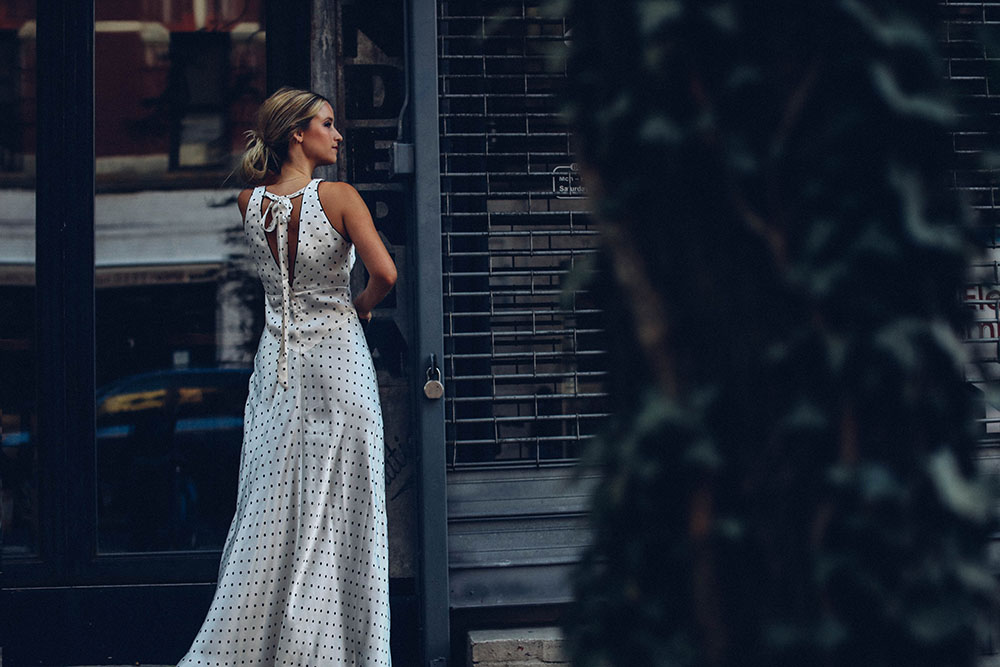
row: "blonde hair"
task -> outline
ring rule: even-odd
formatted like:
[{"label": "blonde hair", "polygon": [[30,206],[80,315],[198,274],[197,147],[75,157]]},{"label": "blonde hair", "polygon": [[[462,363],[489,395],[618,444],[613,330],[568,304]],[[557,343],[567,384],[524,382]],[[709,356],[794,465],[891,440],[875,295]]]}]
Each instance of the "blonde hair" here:
[{"label": "blonde hair", "polygon": [[294,131],[307,128],[313,117],[317,115],[324,103],[329,103],[327,99],[316,93],[284,86],[266,99],[257,112],[255,128],[246,132],[247,145],[239,166],[240,175],[249,185],[259,185],[280,172],[282,164],[287,157],[289,145]]}]

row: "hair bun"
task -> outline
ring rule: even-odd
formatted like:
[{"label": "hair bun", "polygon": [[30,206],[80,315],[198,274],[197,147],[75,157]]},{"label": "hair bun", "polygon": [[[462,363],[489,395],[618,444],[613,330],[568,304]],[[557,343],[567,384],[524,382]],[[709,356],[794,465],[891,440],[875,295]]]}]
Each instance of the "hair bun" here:
[{"label": "hair bun", "polygon": [[247,142],[246,147],[240,167],[241,176],[246,183],[255,185],[263,182],[274,162],[273,151],[267,144],[259,132],[253,128],[244,132]]}]

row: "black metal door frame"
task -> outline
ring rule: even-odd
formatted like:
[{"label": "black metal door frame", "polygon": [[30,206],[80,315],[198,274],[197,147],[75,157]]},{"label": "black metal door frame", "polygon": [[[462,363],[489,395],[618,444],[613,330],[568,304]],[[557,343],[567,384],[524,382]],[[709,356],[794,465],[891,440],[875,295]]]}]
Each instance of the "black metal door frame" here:
[{"label": "black metal door frame", "polygon": [[47,72],[37,80],[36,213],[36,323],[37,359],[38,452],[39,495],[42,514],[50,519],[42,522],[38,560],[5,567],[5,575],[19,575],[18,581],[43,578],[55,584],[72,582],[88,544],[85,525],[93,516],[93,505],[80,504],[82,520],[71,521],[64,510],[93,487],[93,479],[70,473],[87,469],[87,453],[92,453],[95,429],[94,404],[95,362],[94,331],[94,0],[60,0],[37,3],[37,71]]},{"label": "black metal door frame", "polygon": [[[413,246],[415,273],[415,330],[414,379],[421,384],[432,354],[443,365],[443,326],[440,163],[438,98],[437,11],[436,0],[408,0],[408,24],[410,99],[412,115],[414,170],[413,197]],[[419,593],[421,608],[422,664],[428,667],[445,667],[450,650],[450,603],[448,571],[445,434],[445,418],[443,400],[421,400],[417,413],[420,448],[418,473],[420,482]]]}]

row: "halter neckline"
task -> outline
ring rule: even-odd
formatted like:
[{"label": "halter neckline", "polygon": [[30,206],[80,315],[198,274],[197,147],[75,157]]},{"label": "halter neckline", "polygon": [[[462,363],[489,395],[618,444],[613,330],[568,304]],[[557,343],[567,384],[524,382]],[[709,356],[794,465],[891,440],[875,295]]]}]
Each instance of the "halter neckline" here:
[{"label": "halter neckline", "polygon": [[286,194],[280,194],[269,192],[266,188],[266,186],[262,186],[264,195],[270,199],[281,198],[291,199],[304,193],[305,191],[312,183],[322,179],[311,179],[306,185],[292,193]]}]

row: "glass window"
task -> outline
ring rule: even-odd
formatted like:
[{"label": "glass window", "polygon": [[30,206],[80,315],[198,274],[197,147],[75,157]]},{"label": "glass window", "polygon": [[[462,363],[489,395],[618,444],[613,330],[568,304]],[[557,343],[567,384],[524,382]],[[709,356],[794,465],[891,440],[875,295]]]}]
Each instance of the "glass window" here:
[{"label": "glass window", "polygon": [[96,210],[97,449],[96,454],[98,551],[104,553],[221,549],[235,506],[243,412],[253,355],[263,323],[258,282],[244,253],[241,223],[234,201],[241,185],[233,173],[255,111],[265,96],[263,12],[261,0],[179,3],[166,0],[139,3],[97,0],[95,47],[97,197]]},{"label": "glass window", "polygon": [[0,239],[0,358],[0,539],[4,557],[34,554],[38,549],[38,528],[37,459],[34,439],[36,406],[35,290],[34,285],[35,244],[34,139],[35,61],[35,2],[13,1],[0,5],[0,118],[5,119],[0,125]]},{"label": "glass window", "polygon": [[231,149],[228,133],[230,123],[226,100],[231,67],[230,59],[232,48],[229,32],[172,33],[170,37],[170,95],[172,106],[171,166],[175,168],[194,167],[225,167],[229,161]]}]

